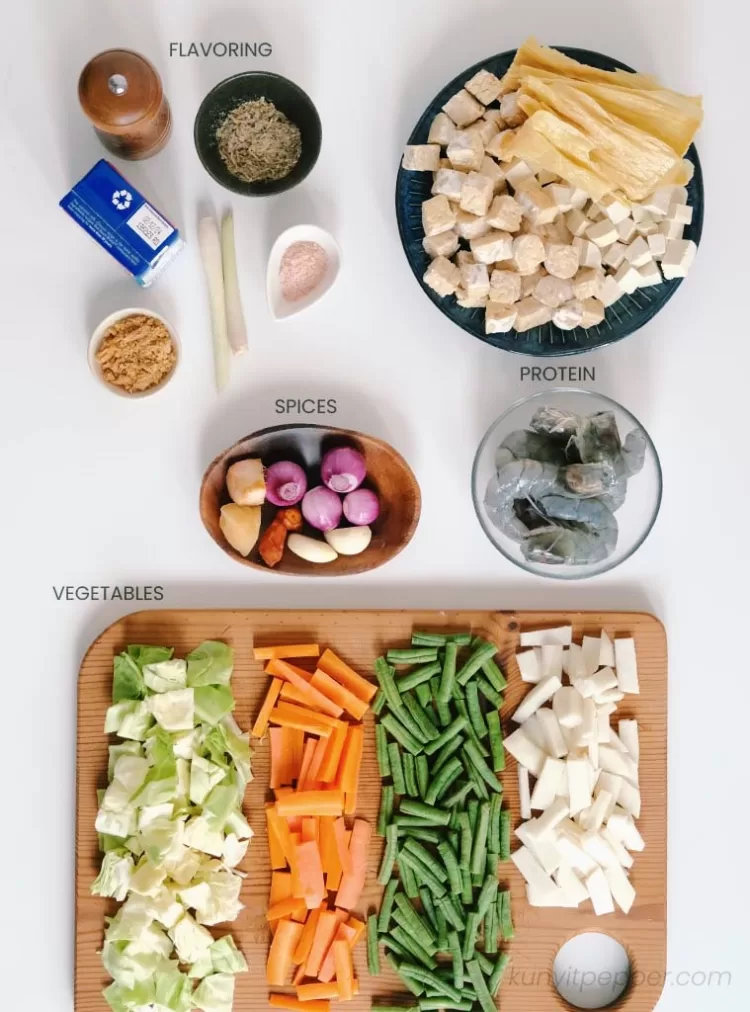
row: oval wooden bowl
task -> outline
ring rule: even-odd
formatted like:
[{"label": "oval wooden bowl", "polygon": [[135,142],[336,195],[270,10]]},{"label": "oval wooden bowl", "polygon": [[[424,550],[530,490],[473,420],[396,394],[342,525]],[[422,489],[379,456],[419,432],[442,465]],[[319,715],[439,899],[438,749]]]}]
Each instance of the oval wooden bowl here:
[{"label": "oval wooden bowl", "polygon": [[[203,478],[200,493],[200,512],[203,523],[212,538],[229,557],[246,566],[268,573],[305,576],[342,576],[360,574],[377,568],[395,557],[410,541],[418,524],[421,508],[421,494],[415,476],[402,456],[386,442],[356,431],[312,424],[274,426],[257,432],[239,441],[218,456],[208,467]],[[332,563],[320,565],[303,560],[286,549],[280,563],[272,569],[264,564],[255,548],[246,559],[233,549],[226,540],[219,526],[220,508],[231,501],[226,488],[226,473],[231,464],[247,457],[260,457],[266,466],[276,461],[290,459],[298,462],[307,470],[310,488],[319,483],[317,468],[324,453],[329,449],[341,445],[353,446],[364,456],[367,466],[366,485],[378,494],[381,506],[380,515],[372,526],[373,536],[369,547],[358,556],[340,556]],[[266,529],[278,509],[268,503],[263,508],[262,532]],[[306,526],[303,533],[323,537]]]}]

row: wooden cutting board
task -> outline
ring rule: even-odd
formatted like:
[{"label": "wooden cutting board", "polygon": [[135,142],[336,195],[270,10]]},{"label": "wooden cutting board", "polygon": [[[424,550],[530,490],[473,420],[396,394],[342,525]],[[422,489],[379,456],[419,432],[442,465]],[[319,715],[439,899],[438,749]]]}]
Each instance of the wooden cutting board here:
[{"label": "wooden cutting board", "polygon": [[[112,657],[131,642],[173,646],[180,657],[206,639],[222,639],[233,645],[235,656],[233,687],[237,705],[235,715],[242,729],[249,728],[269,682],[260,663],[252,660],[252,645],[316,641],[333,649],[362,673],[371,673],[374,660],[390,646],[406,644],[413,629],[467,629],[496,642],[509,680],[502,713],[507,733],[510,716],[527,690],[520,677],[514,659],[520,630],[572,622],[575,638],[600,632],[635,636],[642,694],[624,698],[617,715],[637,718],[640,725],[640,777],[644,808],[638,824],[647,846],[636,858],[632,878],[638,896],[628,917],[619,913],[597,918],[590,909],[535,909],[527,906],[523,881],[511,863],[501,869],[512,891],[516,937],[508,947],[512,958],[499,995],[503,1012],[542,1012],[570,1008],[559,996],[552,981],[553,960],[561,944],[584,931],[607,932],[619,940],[630,954],[633,984],[613,1007],[635,1012],[652,1012],[661,993],[666,965],[667,641],[662,623],[650,615],[622,613],[469,612],[207,611],[146,611],[123,618],[104,632],[92,645],[84,658],[79,677],[77,757],[75,1012],[104,1012],[108,1008],[100,992],[108,982],[99,960],[105,913],[112,913],[117,904],[88,894],[99,865],[95,822],[97,789],[106,785],[108,741],[102,730],[111,695]],[[237,978],[235,1012],[254,1012],[267,1007],[264,967],[268,941],[265,919],[270,873],[263,806],[267,798],[269,763],[267,740],[257,744],[253,759],[254,779],[246,793],[245,812],[256,835],[240,868],[247,873],[242,895],[246,908],[230,929],[246,957],[250,972]],[[375,980],[368,977],[364,944],[354,954],[362,992],[351,1004],[351,1012],[368,1009],[371,999],[404,994],[402,985],[383,961],[383,974]],[[380,781],[375,756],[372,714],[368,715],[358,814],[375,823],[379,803]],[[374,837],[362,910],[379,905],[381,890],[376,881],[382,841]],[[517,826],[520,816],[515,762],[510,758],[503,779],[506,798]]]}]

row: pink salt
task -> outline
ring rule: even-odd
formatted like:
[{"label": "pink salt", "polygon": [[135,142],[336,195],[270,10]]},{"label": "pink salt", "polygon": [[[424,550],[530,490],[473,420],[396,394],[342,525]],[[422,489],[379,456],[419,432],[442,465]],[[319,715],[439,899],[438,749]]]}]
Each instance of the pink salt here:
[{"label": "pink salt", "polygon": [[313,292],[323,279],[327,268],[328,258],[326,251],[318,243],[310,241],[299,241],[294,243],[286,250],[281,259],[279,276],[283,296],[286,301],[294,302],[304,298]]}]

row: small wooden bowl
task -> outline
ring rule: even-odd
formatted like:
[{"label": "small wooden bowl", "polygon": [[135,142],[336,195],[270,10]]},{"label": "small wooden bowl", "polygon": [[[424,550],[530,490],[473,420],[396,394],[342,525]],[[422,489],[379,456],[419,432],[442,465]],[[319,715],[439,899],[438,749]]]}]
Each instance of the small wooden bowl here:
[{"label": "small wooden bowl", "polygon": [[[200,493],[200,514],[205,527],[213,539],[226,554],[243,565],[269,573],[306,576],[342,576],[359,574],[379,567],[397,555],[411,540],[419,520],[421,505],[421,494],[416,478],[402,456],[384,441],[356,431],[313,424],[272,426],[244,438],[222,453],[210,464],[203,478]],[[246,559],[228,544],[219,526],[220,508],[231,501],[226,488],[226,474],[229,466],[240,459],[259,456],[267,466],[277,461],[289,459],[300,463],[308,473],[309,488],[320,483],[317,467],[327,449],[347,444],[362,453],[367,465],[366,487],[373,488],[380,500],[380,515],[372,526],[373,536],[369,547],[358,556],[340,556],[331,563],[320,565],[308,562],[286,549],[280,563],[274,568],[266,567],[255,548]],[[266,529],[278,509],[271,504],[263,506],[262,532]],[[306,526],[303,533],[322,538],[322,534]]]}]

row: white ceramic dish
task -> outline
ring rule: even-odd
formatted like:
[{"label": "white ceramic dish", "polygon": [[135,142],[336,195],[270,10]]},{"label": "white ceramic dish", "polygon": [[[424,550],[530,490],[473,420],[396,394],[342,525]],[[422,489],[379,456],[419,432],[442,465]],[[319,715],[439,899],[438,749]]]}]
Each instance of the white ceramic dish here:
[{"label": "white ceramic dish", "polygon": [[[166,386],[175,374],[181,358],[181,346],[177,333],[171,324],[159,314],[150,310],[138,307],[120,310],[111,314],[102,321],[91,336],[88,348],[88,363],[92,373],[102,386],[112,393],[128,399],[139,399],[151,396]],[[176,351],[176,359],[174,367],[160,383],[143,392],[129,393],[108,382],[104,377],[102,370],[96,358],[96,352],[106,332],[118,321],[133,315],[144,315],[160,321],[168,330]]]},{"label": "white ceramic dish", "polygon": [[[341,259],[340,248],[330,233],[319,227],[312,225],[298,225],[290,228],[281,234],[274,243],[269,257],[267,275],[267,295],[269,308],[274,319],[281,320],[298,314],[318,301],[331,289],[340,271]],[[280,267],[282,258],[287,249],[296,242],[314,242],[319,244],[327,253],[327,265],[326,270],[318,286],[308,295],[296,301],[289,301],[284,298],[280,282]]]}]

